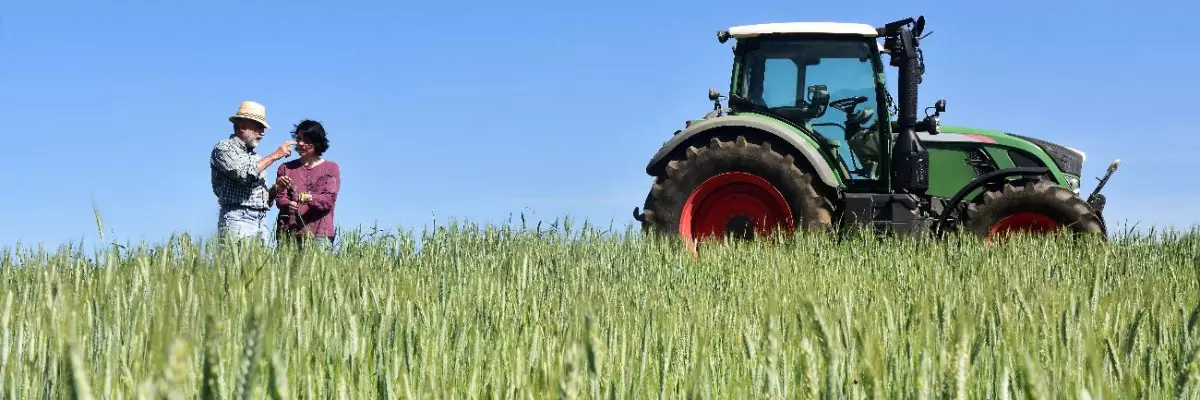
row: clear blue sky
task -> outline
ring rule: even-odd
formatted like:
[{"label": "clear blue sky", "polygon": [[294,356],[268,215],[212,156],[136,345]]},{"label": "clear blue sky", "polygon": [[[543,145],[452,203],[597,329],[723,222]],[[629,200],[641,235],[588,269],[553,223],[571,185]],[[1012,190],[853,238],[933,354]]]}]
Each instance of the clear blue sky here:
[{"label": "clear blue sky", "polygon": [[922,104],[948,99],[943,122],[994,128],[1043,138],[1086,151],[1086,192],[1111,159],[1122,158],[1123,166],[1107,188],[1110,219],[1184,228],[1200,221],[1200,182],[1193,173],[1200,165],[1200,132],[1193,126],[1199,83],[1193,31],[1200,6],[1188,1],[954,2],[913,1],[868,3],[772,1],[741,3],[707,1],[501,2],[356,2],[335,6],[295,1],[87,2],[9,1],[0,6],[0,111],[7,180],[0,199],[0,247],[96,239],[92,203],[102,211],[107,239],[161,241],[177,230],[207,235],[214,230],[217,207],[209,185],[208,156],[213,144],[231,133],[226,119],[243,99],[263,102],[273,125],[260,149],[267,153],[286,139],[291,125],[307,117],[325,122],[332,141],[327,158],[339,162],[344,180],[337,210],[337,224],[413,228],[452,217],[498,223],[523,210],[545,220],[564,215],[623,226],[651,184],[643,166],[671,132],[708,111],[707,88],[728,89],[730,46],[717,43],[715,30],[741,24],[801,20],[882,23],[923,13],[933,34],[923,42],[927,64]]}]

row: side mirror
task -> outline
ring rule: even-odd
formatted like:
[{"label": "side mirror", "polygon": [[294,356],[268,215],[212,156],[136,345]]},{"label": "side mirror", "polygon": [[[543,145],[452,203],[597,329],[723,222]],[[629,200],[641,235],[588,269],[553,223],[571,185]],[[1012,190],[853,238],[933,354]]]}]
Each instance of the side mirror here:
[{"label": "side mirror", "polygon": [[[927,107],[925,110],[926,115],[926,119],[933,118],[937,118],[942,113],[946,111],[946,99],[939,99],[933,107]],[[929,108],[935,109],[935,113],[931,116],[929,114]]]},{"label": "side mirror", "polygon": [[[932,135],[936,135],[940,134],[940,114],[946,110],[946,101],[943,99],[939,99],[933,107],[926,107],[926,117],[921,121],[917,123],[917,131],[926,131]],[[929,115],[928,108],[932,108],[936,111],[933,115]]]},{"label": "side mirror", "polygon": [[720,99],[722,97],[720,91],[714,88],[710,88],[708,91],[708,96],[709,100],[713,102],[713,109],[717,116],[723,115]]},{"label": "side mirror", "polygon": [[721,96],[721,92],[714,88],[710,88],[708,91],[708,99],[711,101],[717,101]]},{"label": "side mirror", "polygon": [[718,30],[717,34],[717,38],[719,42],[719,43],[723,44],[727,42],[731,37],[731,33],[725,30]]},{"label": "side mirror", "polygon": [[813,85],[808,87],[809,101],[813,106],[824,107],[828,105],[830,97],[828,89],[826,85]]}]

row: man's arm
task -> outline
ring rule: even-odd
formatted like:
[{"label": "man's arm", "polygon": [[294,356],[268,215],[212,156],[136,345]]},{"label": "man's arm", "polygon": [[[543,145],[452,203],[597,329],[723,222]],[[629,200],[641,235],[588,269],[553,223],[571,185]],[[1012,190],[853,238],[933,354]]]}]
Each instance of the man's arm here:
[{"label": "man's arm", "polygon": [[270,165],[274,160],[274,154],[256,162],[251,158],[249,154],[242,153],[226,144],[222,144],[214,147],[211,156],[211,164],[220,172],[230,178],[238,181],[248,183],[261,177],[266,165]]},{"label": "man's arm", "polygon": [[294,141],[287,141],[276,150],[256,162],[249,154],[240,151],[232,146],[230,142],[224,142],[214,147],[210,160],[211,164],[228,177],[239,181],[248,183],[260,178],[267,167],[290,154],[289,146],[294,145]]},{"label": "man's arm", "polygon": [[277,152],[272,152],[258,161],[257,166],[258,173],[261,174],[268,167],[272,164],[280,159],[284,158],[284,155],[280,154]]}]

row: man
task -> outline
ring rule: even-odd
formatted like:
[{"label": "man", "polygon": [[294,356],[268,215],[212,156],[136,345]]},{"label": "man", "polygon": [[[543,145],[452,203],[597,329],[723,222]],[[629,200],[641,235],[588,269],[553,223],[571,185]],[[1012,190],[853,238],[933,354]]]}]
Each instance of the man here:
[{"label": "man", "polygon": [[244,101],[233,116],[229,117],[234,129],[230,137],[217,143],[211,152],[210,163],[212,189],[217,198],[219,206],[218,231],[221,237],[231,236],[240,239],[248,238],[266,240],[266,218],[279,183],[269,189],[263,172],[276,161],[290,156],[294,142],[289,140],[280,145],[275,151],[264,157],[254,151],[270,125],[266,121],[264,105],[251,101]]}]

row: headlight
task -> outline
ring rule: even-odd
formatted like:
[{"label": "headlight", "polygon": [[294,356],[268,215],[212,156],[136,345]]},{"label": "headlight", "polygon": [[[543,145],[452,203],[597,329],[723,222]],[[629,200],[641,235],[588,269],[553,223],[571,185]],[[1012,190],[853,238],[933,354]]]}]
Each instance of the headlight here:
[{"label": "headlight", "polygon": [[1080,182],[1078,178],[1074,177],[1068,177],[1067,181],[1069,186],[1077,196],[1080,192]]}]

